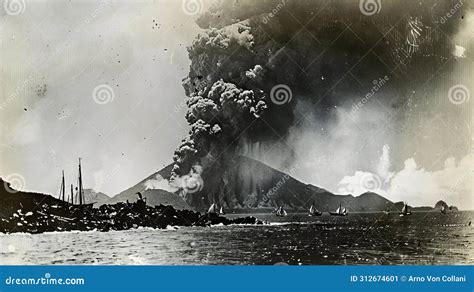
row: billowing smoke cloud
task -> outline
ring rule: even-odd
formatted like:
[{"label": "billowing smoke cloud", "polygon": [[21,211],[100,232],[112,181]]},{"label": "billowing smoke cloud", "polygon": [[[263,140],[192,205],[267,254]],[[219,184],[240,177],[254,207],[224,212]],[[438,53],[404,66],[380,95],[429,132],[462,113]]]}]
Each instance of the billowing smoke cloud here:
[{"label": "billowing smoke cloud", "polygon": [[[281,169],[290,167],[293,160],[304,166],[296,156],[301,155],[302,141],[308,137],[308,129],[321,129],[311,135],[324,144],[326,138],[351,135],[357,138],[366,137],[368,133],[354,134],[358,122],[369,125],[380,123],[380,115],[400,113],[402,121],[407,111],[402,106],[408,103],[413,106],[413,92],[421,81],[420,76],[427,76],[444,61],[448,71],[452,62],[447,62],[455,48],[449,37],[457,31],[459,17],[443,22],[442,30],[438,28],[444,14],[455,5],[457,1],[426,1],[422,3],[406,0],[384,2],[378,13],[370,16],[359,7],[359,1],[332,1],[278,0],[262,1],[241,0],[237,1],[220,1],[196,21],[204,30],[188,49],[191,62],[190,72],[183,84],[186,91],[188,111],[186,117],[192,129],[175,152],[174,178],[188,174],[194,165],[217,167],[236,154],[244,153],[257,158],[265,156]],[[388,147],[380,165],[380,175],[389,181]],[[375,94],[384,111],[365,105]],[[356,103],[366,111],[373,110],[374,115],[360,117],[359,108],[352,112]],[[357,157],[356,145],[344,145],[347,152]],[[388,135],[375,146],[380,147],[390,141]],[[348,161],[348,153],[341,153],[341,157]],[[378,162],[366,162],[373,165]]]},{"label": "billowing smoke cloud", "polygon": [[162,175],[157,174],[154,179],[150,179],[145,182],[144,184],[146,189],[158,189],[165,190],[169,192],[174,192],[178,190],[179,189],[173,186],[173,185],[169,183],[170,182],[161,176]]}]

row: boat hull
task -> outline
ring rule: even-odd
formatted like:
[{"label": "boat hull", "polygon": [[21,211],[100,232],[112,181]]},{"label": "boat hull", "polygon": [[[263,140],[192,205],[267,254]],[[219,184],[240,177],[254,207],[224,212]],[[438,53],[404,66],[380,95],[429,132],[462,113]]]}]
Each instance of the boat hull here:
[{"label": "boat hull", "polygon": [[342,216],[340,217],[346,216],[349,214],[347,213],[341,213],[329,212],[330,215],[335,216]]},{"label": "boat hull", "polygon": [[313,216],[321,216],[322,214],[322,212],[316,212],[308,214],[308,216],[312,217]]},{"label": "boat hull", "polygon": [[400,213],[399,216],[401,217],[408,216],[412,214],[411,212],[407,213]]}]

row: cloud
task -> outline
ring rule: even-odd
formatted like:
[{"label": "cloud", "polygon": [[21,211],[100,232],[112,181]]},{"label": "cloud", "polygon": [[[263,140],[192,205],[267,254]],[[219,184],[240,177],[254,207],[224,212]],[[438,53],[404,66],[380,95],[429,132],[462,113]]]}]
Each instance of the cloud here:
[{"label": "cloud", "polygon": [[444,200],[450,205],[455,205],[462,209],[473,209],[472,192],[472,176],[474,169],[474,156],[471,154],[464,157],[458,162],[452,157],[446,159],[443,169],[431,171],[419,166],[413,157],[405,160],[403,169],[395,173],[389,172],[390,159],[388,155],[388,146],[384,145],[384,150],[379,163],[379,173],[375,173],[362,171],[357,171],[351,176],[345,176],[339,183],[339,192],[346,194],[360,195],[365,192],[372,191],[380,194],[395,202],[400,201],[406,201],[410,204],[416,206],[432,206],[439,200]]},{"label": "cloud", "polygon": [[399,172],[395,174],[390,183],[390,187],[388,190],[390,197],[399,200],[404,200],[409,201],[415,205],[432,205],[439,200],[445,200],[448,204],[452,204],[464,209],[469,209],[473,207],[472,196],[472,175],[474,170],[473,155],[471,154],[461,159],[457,164],[453,157],[446,159],[444,169],[433,171],[429,171],[417,165],[415,159],[411,158],[406,160],[404,168]]}]

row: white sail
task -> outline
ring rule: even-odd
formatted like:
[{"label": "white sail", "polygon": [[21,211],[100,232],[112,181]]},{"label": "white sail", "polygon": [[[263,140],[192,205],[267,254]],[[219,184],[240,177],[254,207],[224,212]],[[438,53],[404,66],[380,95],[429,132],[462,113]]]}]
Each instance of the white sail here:
[{"label": "white sail", "polygon": [[405,204],[402,209],[402,213],[407,213],[407,205]]},{"label": "white sail", "polygon": [[279,216],[286,216],[287,214],[287,213],[283,208],[283,206],[280,206],[276,212],[276,215]]},{"label": "white sail", "polygon": [[310,214],[313,214],[315,211],[313,207],[313,206],[312,204],[309,210]]},{"label": "white sail", "polygon": [[336,213],[340,213],[341,208],[339,206],[336,210]]},{"label": "white sail", "polygon": [[215,204],[213,203],[210,207],[208,211],[208,213],[217,213],[216,210],[217,209]]},{"label": "white sail", "polygon": [[343,208],[342,211],[342,213],[347,213],[347,212],[346,208]]},{"label": "white sail", "polygon": [[224,214],[225,214],[223,207],[221,206],[219,213],[223,215]]}]

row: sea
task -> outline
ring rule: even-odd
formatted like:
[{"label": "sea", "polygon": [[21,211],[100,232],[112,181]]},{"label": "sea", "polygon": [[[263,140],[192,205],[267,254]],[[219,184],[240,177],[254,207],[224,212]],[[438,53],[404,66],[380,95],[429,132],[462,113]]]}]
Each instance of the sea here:
[{"label": "sea", "polygon": [[[446,216],[438,211],[416,212],[409,216],[401,217],[395,213],[351,213],[346,217],[335,217],[325,214],[320,217],[310,217],[306,214],[289,214],[285,217],[277,217],[271,214],[250,214],[268,223],[264,225],[244,225],[201,227],[181,227],[169,226],[165,229],[140,228],[124,231],[53,232],[40,234],[0,234],[0,265],[80,265],[84,264],[101,265],[470,265],[474,264],[474,227],[471,223],[474,216],[474,211],[449,212]],[[250,215],[225,215],[232,218]]]}]

